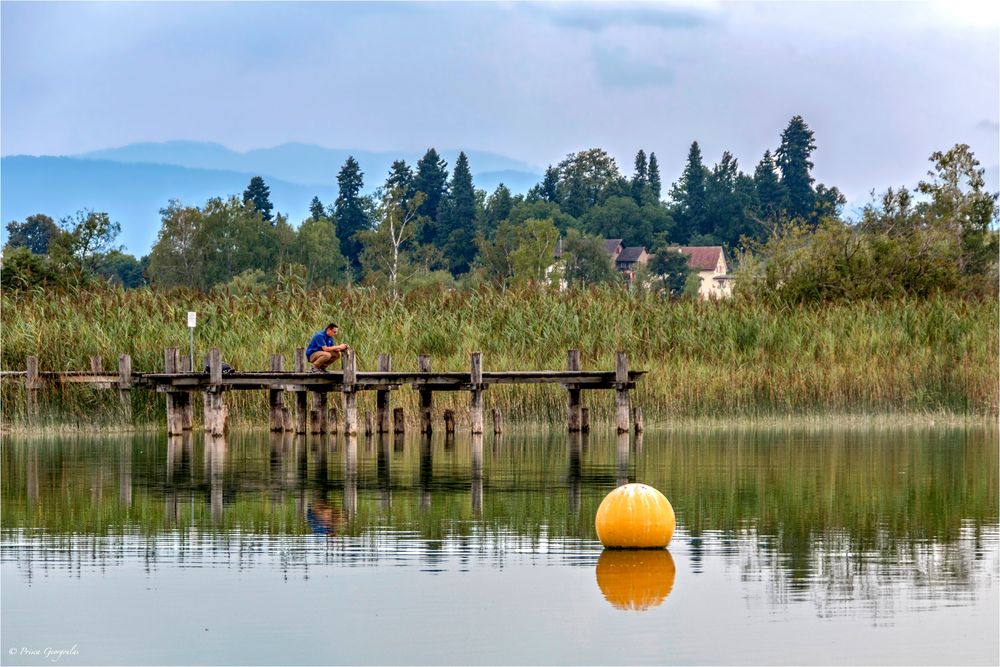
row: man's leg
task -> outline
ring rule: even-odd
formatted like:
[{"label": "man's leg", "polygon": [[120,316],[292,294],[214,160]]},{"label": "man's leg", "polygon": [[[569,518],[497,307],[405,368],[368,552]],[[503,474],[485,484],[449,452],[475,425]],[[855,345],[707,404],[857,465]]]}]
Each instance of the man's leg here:
[{"label": "man's leg", "polygon": [[332,363],[334,353],[327,352],[322,350],[313,353],[309,359],[310,363],[315,367],[319,369],[324,369]]}]

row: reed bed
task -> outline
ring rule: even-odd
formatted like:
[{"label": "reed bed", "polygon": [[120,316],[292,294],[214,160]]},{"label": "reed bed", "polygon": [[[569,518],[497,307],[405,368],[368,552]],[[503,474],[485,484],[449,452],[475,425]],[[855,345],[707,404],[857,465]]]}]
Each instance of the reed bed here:
[{"label": "reed bed", "polygon": [[[387,292],[363,288],[330,288],[307,293],[278,291],[245,293],[136,290],[5,293],[2,298],[2,369],[23,370],[27,355],[37,354],[42,370],[77,370],[89,368],[89,355],[101,355],[110,368],[122,351],[131,354],[135,371],[160,370],[164,346],[187,347],[186,311],[199,312],[195,354],[199,357],[210,347],[220,347],[224,360],[241,370],[265,370],[270,353],[282,352],[290,365],[294,348],[303,346],[311,334],[333,319],[341,326],[341,339],[356,349],[360,370],[374,370],[378,353],[391,353],[395,369],[415,369],[417,354],[430,353],[434,370],[467,370],[471,351],[482,351],[485,370],[563,369],[567,348],[579,348],[584,369],[612,369],[615,350],[628,352],[631,367],[649,371],[633,396],[651,425],[686,418],[929,413],[994,417],[998,408],[998,301],[943,298],[798,306],[777,306],[739,300],[720,302],[666,302],[655,295],[602,288],[559,292],[529,288],[514,290],[417,291],[396,300]],[[44,418],[54,425],[121,424],[123,412],[115,393],[70,386],[43,391]],[[503,386],[487,391],[487,408],[499,407],[510,422],[560,422],[564,417],[565,393],[555,386]],[[265,392],[233,392],[227,397],[235,425],[266,425]],[[19,381],[4,381],[0,394],[4,426],[15,427],[24,422],[24,392]],[[163,423],[162,398],[139,390],[132,395],[134,425]],[[595,422],[611,418],[614,401],[607,392],[584,393]],[[437,395],[435,408],[455,408],[462,417],[468,398],[459,393]],[[416,392],[405,389],[392,395],[394,403],[416,416]],[[364,396],[360,409],[373,409],[373,396]]]}]

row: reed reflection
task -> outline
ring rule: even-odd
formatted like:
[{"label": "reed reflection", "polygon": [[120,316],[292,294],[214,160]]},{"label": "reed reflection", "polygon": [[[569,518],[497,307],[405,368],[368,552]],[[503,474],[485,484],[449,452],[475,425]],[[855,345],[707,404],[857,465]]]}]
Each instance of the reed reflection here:
[{"label": "reed reflection", "polygon": [[639,480],[662,490],[674,505],[680,527],[674,541],[688,559],[685,572],[695,577],[720,559],[752,579],[769,581],[776,600],[823,596],[825,614],[852,603],[843,590],[879,599],[879,581],[913,577],[953,590],[971,591],[995,552],[998,474],[995,431],[956,430],[904,433],[646,432],[642,439],[608,434],[510,433],[494,438],[488,458],[481,439],[418,436],[400,441],[391,435],[378,440],[368,456],[354,437],[235,434],[219,440],[197,436],[30,440],[7,437],[0,451],[0,505],[4,534],[22,530],[57,536],[137,533],[153,539],[182,525],[207,537],[263,534],[286,537],[321,532],[350,539],[372,534],[415,535],[428,543],[485,536],[495,545],[514,538],[530,545],[544,538],[596,545],[592,518],[601,499],[618,483]]}]

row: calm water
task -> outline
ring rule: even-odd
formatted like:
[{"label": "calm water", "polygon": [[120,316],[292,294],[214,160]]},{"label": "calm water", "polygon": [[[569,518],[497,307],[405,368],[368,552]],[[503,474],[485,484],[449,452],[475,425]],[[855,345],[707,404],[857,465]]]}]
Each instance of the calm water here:
[{"label": "calm water", "polygon": [[[203,437],[71,438],[42,440],[5,437],[0,455],[2,489],[2,658],[4,664],[608,664],[999,663],[998,432],[972,429],[659,432],[637,439],[541,432],[458,440],[301,438],[248,434],[214,442]],[[606,493],[624,481],[643,481],[661,489],[674,504],[679,526],[668,552],[603,552],[592,527],[596,507]]]}]

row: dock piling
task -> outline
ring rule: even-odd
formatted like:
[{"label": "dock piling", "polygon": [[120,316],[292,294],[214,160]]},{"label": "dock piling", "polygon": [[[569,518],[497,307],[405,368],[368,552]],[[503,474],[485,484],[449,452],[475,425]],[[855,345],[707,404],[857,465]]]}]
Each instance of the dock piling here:
[{"label": "dock piling", "polygon": [[499,408],[492,408],[493,431],[495,435],[499,435],[503,433],[503,426],[504,428],[502,413]]},{"label": "dock piling", "polygon": [[404,434],[406,429],[405,424],[405,415],[403,407],[398,407],[393,410],[393,430],[394,434],[400,435]]},{"label": "dock piling", "polygon": [[[190,431],[193,429],[194,415],[194,394],[190,391],[186,391],[181,394],[182,400],[182,405],[181,414],[182,422],[181,426],[183,431]],[[182,355],[180,358],[180,371],[184,373],[192,373],[192,358],[188,355]]]},{"label": "dock piling", "polygon": [[633,416],[634,430],[637,435],[643,433],[644,429],[644,422],[641,407],[635,406],[633,409]]},{"label": "dock piling", "polygon": [[[183,434],[183,398],[180,392],[172,391],[167,391],[165,395],[166,403],[167,436],[179,435]],[[164,351],[164,373],[169,374],[175,374],[179,372],[179,348],[167,347]]]},{"label": "dock piling", "polygon": [[[390,428],[390,394],[389,390],[379,389],[376,392],[376,426],[378,434],[388,433]],[[387,354],[379,354],[377,369],[380,372],[391,372],[391,355]]]},{"label": "dock piling", "polygon": [[616,411],[616,425],[618,433],[627,433],[629,430],[629,408],[628,377],[628,364],[626,352],[617,352],[615,358]]},{"label": "dock piling", "polygon": [[471,355],[471,362],[470,383],[472,387],[470,401],[470,412],[471,432],[474,434],[483,434],[483,396],[482,363],[481,352],[473,352]]},{"label": "dock piling", "polygon": [[[271,432],[280,432],[284,430],[283,410],[284,404],[284,390],[273,385],[268,389],[269,411],[269,428]],[[284,358],[282,354],[270,354],[269,371],[278,373],[283,372]]]},{"label": "dock piling", "polygon": [[26,362],[26,382],[25,382],[27,402],[26,408],[29,422],[34,422],[38,416],[38,391],[41,386],[41,381],[39,375],[39,369],[38,358],[35,356],[28,356]]},{"label": "dock piling", "polygon": [[130,422],[132,418],[131,390],[132,384],[132,378],[131,357],[127,354],[120,354],[118,364],[118,386],[119,398],[125,420]]},{"label": "dock piling", "polygon": [[[421,428],[420,432],[423,434],[428,434],[432,433],[432,391],[421,389],[419,393],[420,414]],[[418,355],[418,371],[422,373],[431,373],[431,360],[429,355],[425,354]]]},{"label": "dock piling", "polygon": [[580,433],[590,433],[590,408],[585,406],[581,408],[581,412]]},{"label": "dock piling", "polygon": [[228,414],[223,399],[221,352],[218,348],[212,348],[207,356],[209,370],[210,384],[204,392],[204,425],[205,431],[213,436],[224,436]]},{"label": "dock piling", "polygon": [[[567,390],[567,417],[568,431],[572,433],[580,431],[582,422],[581,415],[581,391],[578,386],[572,385]],[[573,349],[567,350],[567,371],[581,371],[579,350]]]},{"label": "dock piling", "polygon": [[314,434],[325,434],[328,430],[327,418],[328,407],[328,396],[326,392],[318,391],[312,392],[311,431]]},{"label": "dock piling", "polygon": [[454,435],[455,431],[455,420],[454,411],[450,409],[445,409],[443,412],[443,417],[445,428],[445,433]]},{"label": "dock piling", "polygon": [[350,348],[344,351],[342,359],[343,367],[343,390],[344,428],[345,435],[356,435],[358,427],[358,415],[356,385],[357,379],[356,358],[355,351]]},{"label": "dock piling", "polygon": [[[300,387],[294,392],[295,396],[295,434],[305,434],[307,430],[308,402],[308,397],[307,392]],[[305,373],[307,370],[307,362],[304,348],[296,348],[294,354],[294,367],[296,373]]]}]

